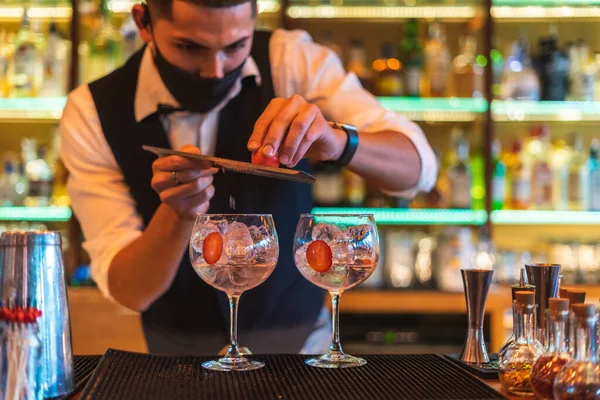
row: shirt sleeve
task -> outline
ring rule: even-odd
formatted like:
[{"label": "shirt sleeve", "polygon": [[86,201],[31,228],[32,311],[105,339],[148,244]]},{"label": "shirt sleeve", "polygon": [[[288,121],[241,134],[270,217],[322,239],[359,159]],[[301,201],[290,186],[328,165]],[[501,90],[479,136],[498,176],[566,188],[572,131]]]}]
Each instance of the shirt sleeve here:
[{"label": "shirt sleeve", "polygon": [[404,116],[384,108],[375,97],[363,88],[355,74],[346,73],[338,56],[327,47],[314,43],[308,33],[300,30],[287,31],[279,29],[275,31],[271,40],[270,47],[274,88],[277,96],[286,98],[296,94],[302,95],[307,101],[319,106],[325,117],[331,120],[351,124],[364,132],[395,131],[403,134],[409,138],[417,150],[421,163],[421,172],[418,183],[413,187],[400,192],[387,192],[390,196],[412,198],[420,191],[429,192],[435,184],[438,167],[436,157],[421,128]]},{"label": "shirt sleeve", "polygon": [[83,246],[90,256],[92,277],[104,296],[114,301],[108,288],[108,271],[113,258],[119,251],[141,235],[143,222],[137,212],[134,201],[124,181],[123,175],[103,134],[99,119],[89,88],[85,85],[76,89],[70,94],[60,122],[61,143],[60,148],[61,158],[69,172],[67,187],[74,212],[80,222],[85,239]]}]

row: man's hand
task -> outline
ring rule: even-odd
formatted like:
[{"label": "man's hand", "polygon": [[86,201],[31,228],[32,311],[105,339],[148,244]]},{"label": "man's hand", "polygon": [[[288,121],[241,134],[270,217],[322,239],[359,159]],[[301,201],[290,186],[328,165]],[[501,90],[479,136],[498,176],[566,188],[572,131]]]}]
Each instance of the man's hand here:
[{"label": "man's hand", "polygon": [[272,100],[256,123],[248,144],[248,149],[253,152],[260,151],[266,158],[278,154],[281,163],[289,167],[295,167],[304,157],[316,161],[338,160],[341,155],[346,144],[347,136],[345,132],[334,129],[328,124],[318,107],[308,103],[301,96],[295,95],[288,99],[276,98]]},{"label": "man's hand", "polygon": [[[169,156],[158,158],[153,164],[153,177],[151,183],[153,189],[159,194],[161,201],[173,209],[181,220],[194,220],[197,213],[205,213],[209,207],[209,203],[215,192],[215,188],[212,184],[214,175],[218,169],[211,168],[209,164],[203,161],[187,159],[179,156]],[[180,150],[186,152],[200,154],[200,150],[196,146],[186,145]]]}]

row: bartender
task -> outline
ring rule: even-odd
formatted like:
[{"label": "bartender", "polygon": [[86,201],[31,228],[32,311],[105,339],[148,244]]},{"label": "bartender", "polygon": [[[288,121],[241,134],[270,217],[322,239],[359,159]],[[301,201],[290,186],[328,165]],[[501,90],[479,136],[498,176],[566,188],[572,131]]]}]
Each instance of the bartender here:
[{"label": "bartender", "polygon": [[[164,354],[213,354],[227,344],[228,303],[225,295],[204,283],[192,269],[187,251],[196,213],[268,213],[274,216],[280,243],[280,262],[269,280],[245,294],[239,310],[240,343],[259,353],[323,353],[330,341],[329,318],[323,304],[325,293],[302,277],[293,264],[292,245],[299,214],[309,212],[313,204],[310,185],[232,173],[218,173],[205,164],[174,156],[159,158],[141,149],[143,144],[250,162],[252,152],[267,159],[277,156],[281,165],[310,172],[310,163],[321,162],[348,168],[392,196],[409,198],[434,186],[438,167],[432,150],[419,127],[405,118],[383,108],[372,95],[363,89],[355,75],[346,73],[338,57],[327,48],[314,43],[306,32],[276,29],[273,33],[256,31],[257,0],[148,0],[148,4],[136,4],[131,11],[146,46],[111,74],[74,90],[69,96],[60,125],[62,159],[69,171],[68,192],[85,237],[84,247],[91,257],[92,277],[105,296],[140,314],[149,352]],[[330,127],[327,121],[344,123]]]}]

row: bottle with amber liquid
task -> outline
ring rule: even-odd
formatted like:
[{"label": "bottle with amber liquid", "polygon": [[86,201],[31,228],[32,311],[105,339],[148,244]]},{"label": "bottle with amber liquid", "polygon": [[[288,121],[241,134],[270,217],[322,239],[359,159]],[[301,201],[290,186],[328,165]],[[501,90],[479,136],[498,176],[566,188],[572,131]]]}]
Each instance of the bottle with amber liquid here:
[{"label": "bottle with amber liquid", "polygon": [[547,349],[545,353],[536,360],[532,368],[531,377],[531,384],[538,399],[553,399],[553,383],[556,377],[565,364],[570,360],[571,356],[568,351],[566,338],[567,336],[566,323],[569,316],[569,300],[561,298],[549,298],[548,318],[546,319],[548,336],[547,339]]},{"label": "bottle with amber liquid", "polygon": [[596,331],[597,319],[595,306],[590,304],[575,304],[573,308],[573,317],[571,321],[574,337],[572,343],[573,357],[559,372],[554,382],[554,399],[561,400],[577,400],[600,399],[600,366],[597,359],[596,346]]},{"label": "bottle with amber liquid", "polygon": [[503,356],[500,360],[498,369],[500,380],[505,390],[512,396],[531,397],[535,396],[531,383],[531,372],[533,364],[537,358],[543,354],[544,350],[540,343],[536,339],[536,314],[535,293],[530,291],[521,291],[516,293],[516,302],[513,304],[515,341],[507,348]]},{"label": "bottle with amber liquid", "polygon": [[372,63],[372,66],[375,72],[375,95],[380,96],[402,96],[404,91],[404,87],[401,74],[401,62],[395,57],[393,44],[387,42],[382,44],[379,58]]}]

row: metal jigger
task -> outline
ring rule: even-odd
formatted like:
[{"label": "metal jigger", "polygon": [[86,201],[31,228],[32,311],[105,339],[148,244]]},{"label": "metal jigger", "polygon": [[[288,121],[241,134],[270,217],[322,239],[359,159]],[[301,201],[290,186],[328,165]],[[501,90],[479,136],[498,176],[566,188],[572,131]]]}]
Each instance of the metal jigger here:
[{"label": "metal jigger", "polygon": [[484,341],[483,326],[485,307],[487,297],[493,274],[493,270],[473,269],[461,269],[461,273],[464,287],[468,319],[468,331],[463,350],[460,357],[461,361],[473,364],[484,364],[489,363],[489,359]]},{"label": "metal jigger", "polygon": [[525,266],[529,282],[535,286],[535,299],[537,306],[537,329],[538,331],[537,338],[544,346],[546,343],[546,311],[548,307],[548,298],[559,298],[559,289],[560,265],[556,264],[531,264]]}]

